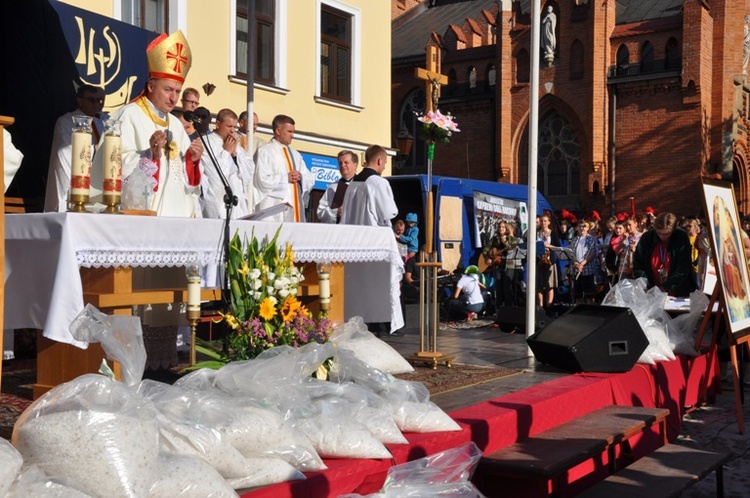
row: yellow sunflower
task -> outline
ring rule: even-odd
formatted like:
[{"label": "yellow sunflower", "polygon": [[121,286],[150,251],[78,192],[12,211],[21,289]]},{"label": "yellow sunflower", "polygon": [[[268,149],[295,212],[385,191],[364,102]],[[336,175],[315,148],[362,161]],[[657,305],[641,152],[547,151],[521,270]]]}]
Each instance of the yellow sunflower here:
[{"label": "yellow sunflower", "polygon": [[281,310],[282,317],[284,321],[292,321],[301,307],[301,303],[293,296],[288,296],[284,301]]},{"label": "yellow sunflower", "polygon": [[268,297],[261,302],[260,307],[259,314],[262,319],[267,320],[271,320],[277,313],[274,302]]}]

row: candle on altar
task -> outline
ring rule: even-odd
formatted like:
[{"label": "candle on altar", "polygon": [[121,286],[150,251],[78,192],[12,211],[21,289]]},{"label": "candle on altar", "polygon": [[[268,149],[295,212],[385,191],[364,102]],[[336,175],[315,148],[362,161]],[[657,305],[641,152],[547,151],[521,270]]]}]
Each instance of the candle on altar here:
[{"label": "candle on altar", "polygon": [[84,202],[88,202],[88,197],[90,193],[90,182],[92,139],[91,125],[92,119],[90,116],[73,116],[74,125],[71,140],[72,149],[71,156],[71,182],[70,189],[71,201],[74,197],[81,198],[85,198]]},{"label": "candle on altar", "polygon": [[107,120],[105,124],[104,138],[100,152],[103,160],[103,177],[104,181],[103,190],[105,197],[108,193],[121,194],[122,163],[121,140],[120,131],[120,121],[116,120]]},{"label": "candle on altar", "polygon": [[110,119],[105,122],[104,136],[101,148],[98,154],[102,154],[103,174],[103,185],[102,187],[104,203],[108,206],[107,212],[117,212],[117,206],[120,202],[122,189],[122,159],[121,136],[120,130],[121,122],[117,120]]}]

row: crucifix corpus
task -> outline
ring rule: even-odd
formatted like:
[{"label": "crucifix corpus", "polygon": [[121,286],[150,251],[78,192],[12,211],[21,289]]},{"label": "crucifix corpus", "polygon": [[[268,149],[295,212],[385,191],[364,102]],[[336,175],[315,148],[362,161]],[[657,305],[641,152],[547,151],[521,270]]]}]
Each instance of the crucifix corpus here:
[{"label": "crucifix corpus", "polygon": [[426,68],[415,68],[415,77],[426,81],[426,92],[428,96],[426,99],[426,112],[435,111],[438,107],[438,101],[440,94],[440,86],[448,83],[448,79],[446,75],[440,74],[437,64],[437,47],[428,45],[426,53]]}]

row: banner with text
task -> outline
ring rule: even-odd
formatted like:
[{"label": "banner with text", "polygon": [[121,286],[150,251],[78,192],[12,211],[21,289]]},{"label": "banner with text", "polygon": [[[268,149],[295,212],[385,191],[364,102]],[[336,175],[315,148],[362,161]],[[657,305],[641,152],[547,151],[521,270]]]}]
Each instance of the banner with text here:
[{"label": "banner with text", "polygon": [[528,225],[527,207],[525,202],[507,199],[480,192],[474,190],[475,235],[476,233],[475,247],[485,247],[495,233],[498,223],[502,221],[513,224],[515,228],[514,235],[519,238],[525,231]]},{"label": "banner with text", "polygon": [[338,182],[341,176],[339,170],[337,158],[328,156],[300,152],[307,166],[314,176],[315,180],[314,189],[319,190],[325,190],[330,183]]}]

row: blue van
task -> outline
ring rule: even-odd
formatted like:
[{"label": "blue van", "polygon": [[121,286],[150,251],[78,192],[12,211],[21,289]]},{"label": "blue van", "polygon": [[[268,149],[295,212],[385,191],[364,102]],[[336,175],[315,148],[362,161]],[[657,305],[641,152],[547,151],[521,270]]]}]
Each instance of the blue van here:
[{"label": "blue van", "polygon": [[[482,231],[482,218],[494,210],[495,215],[513,218],[524,230],[529,222],[526,218],[528,187],[524,185],[438,176],[432,175],[432,188],[435,205],[434,210],[433,245],[444,268],[451,271],[459,266],[465,268],[469,265],[478,263],[481,255],[484,235]],[[392,188],[399,211],[398,217],[402,219],[410,212],[418,213],[419,221],[420,246],[425,243],[426,225],[425,211],[428,191],[427,175],[403,175],[386,177]],[[537,194],[537,211],[540,215],[546,211],[553,212],[551,205],[542,195]],[[487,202],[487,210],[482,209]]]}]

